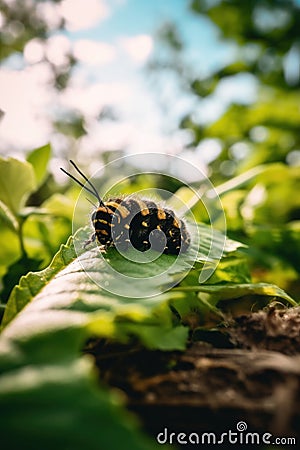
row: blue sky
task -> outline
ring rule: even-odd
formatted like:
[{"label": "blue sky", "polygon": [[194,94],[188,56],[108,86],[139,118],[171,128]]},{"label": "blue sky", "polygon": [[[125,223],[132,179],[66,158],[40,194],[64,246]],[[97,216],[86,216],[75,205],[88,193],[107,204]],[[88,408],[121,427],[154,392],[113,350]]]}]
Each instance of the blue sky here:
[{"label": "blue sky", "polygon": [[185,0],[153,0],[149,1],[133,0],[126,1],[116,2],[111,16],[107,20],[103,21],[100,27],[97,26],[87,30],[78,31],[75,35],[78,38],[95,38],[109,41],[115,38],[116,34],[133,36],[137,34],[152,33],[159,26],[161,22],[166,21],[171,19],[176,21],[177,23],[181,23],[181,28],[187,29],[183,26],[186,22],[194,19],[194,15],[189,12],[187,7],[189,2]]},{"label": "blue sky", "polygon": [[149,1],[133,0],[111,2],[114,6],[111,15],[104,20],[100,25],[84,30],[77,31],[70,34],[71,39],[93,39],[109,43],[114,43],[121,36],[133,37],[137,35],[146,34],[154,36],[160,27],[167,22],[173,22],[175,23],[186,46],[186,51],[193,59],[197,58],[210,69],[221,63],[220,58],[226,58],[227,52],[229,48],[226,44],[218,39],[218,32],[216,27],[206,18],[192,13],[189,9],[190,0],[153,0]]},{"label": "blue sky", "polygon": [[[164,22],[175,22],[186,45],[186,57],[192,64],[197,75],[202,75],[228,61],[232,56],[233,48],[218,39],[217,29],[206,19],[191,13],[188,8],[189,0],[62,0],[62,4],[49,6],[48,2],[41,3],[41,12],[54,24],[56,19],[63,16],[66,21],[66,32],[52,35],[45,44],[35,37],[25,46],[24,59],[20,55],[6,64],[0,73],[0,95],[5,116],[1,123],[0,151],[26,151],[50,141],[56,154],[66,154],[71,143],[52,128],[49,115],[59,117],[62,111],[72,109],[84,115],[87,135],[77,141],[75,146],[92,159],[95,153],[104,150],[125,148],[132,152],[151,151],[180,152],[188,142],[190,136],[176,129],[176,121],[179,116],[193,107],[191,98],[179,94],[169,78],[160,99],[164,104],[167,114],[160,109],[157,94],[149,82],[149,77],[143,68],[154,52],[156,32]],[[48,82],[51,76],[42,59],[44,53],[54,65],[63,65],[67,52],[73,52],[79,61],[66,90],[58,93],[50,89]],[[199,117],[214,118],[235,91],[239,95],[245,81],[240,80],[220,91],[219,100],[208,104],[203,103],[196,113]],[[120,120],[114,123],[102,123],[97,120],[98,115],[109,104],[116,110]],[[250,98],[255,90],[248,79]]]},{"label": "blue sky", "polygon": [[[148,150],[170,151],[169,146],[174,148],[183,147],[189,138],[182,132],[175,131],[179,116],[190,110],[191,106],[191,99],[176,92],[172,85],[172,78],[168,78],[168,92],[160,99],[167,102],[168,116],[159,108],[156,96],[158,92],[150,92],[152,87],[148,80],[149,76],[143,69],[143,64],[147,62],[147,57],[141,59],[141,64],[121,49],[128,48],[122,44],[132,39],[132,44],[143,36],[150,38],[153,49],[156,44],[155,37],[159,28],[166,22],[174,22],[185,45],[185,57],[193,67],[195,74],[204,76],[214,69],[221,66],[231,58],[233,50],[232,46],[219,40],[217,28],[206,18],[194,14],[188,9],[189,1],[185,0],[154,0],[150,1],[130,0],[108,2],[111,7],[110,12],[101,22],[88,29],[72,31],[68,34],[71,40],[93,40],[113,46],[117,49],[117,55],[111,63],[103,66],[98,71],[92,66],[87,73],[90,81],[125,83],[131,87],[131,97],[123,104],[115,105],[121,116],[126,116],[136,130],[140,130],[140,133],[132,133],[132,141],[128,145],[132,151],[138,151],[147,147]],[[219,112],[219,107],[212,103],[207,110],[207,117],[214,116]],[[168,138],[169,144],[165,145]],[[162,135],[167,132],[166,136]]]}]

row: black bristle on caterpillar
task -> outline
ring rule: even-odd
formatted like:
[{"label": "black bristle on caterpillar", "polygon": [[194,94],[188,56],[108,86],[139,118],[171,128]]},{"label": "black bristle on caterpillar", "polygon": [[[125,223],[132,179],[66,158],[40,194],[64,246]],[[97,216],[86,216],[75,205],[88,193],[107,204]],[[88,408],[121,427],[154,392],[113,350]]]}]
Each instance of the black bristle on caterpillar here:
[{"label": "black bristle on caterpillar", "polygon": [[178,255],[181,252],[186,252],[190,244],[190,236],[183,221],[177,217],[173,211],[160,206],[152,200],[145,199],[141,199],[131,196],[123,198],[111,198],[104,202],[100,197],[95,187],[72,160],[70,162],[76,170],[84,179],[88,183],[89,187],[82,183],[75,177],[62,168],[60,169],[87,191],[96,197],[99,203],[98,207],[92,214],[91,218],[93,226],[95,230],[91,240],[96,240],[106,248],[114,246],[126,251],[131,244],[136,250],[143,252],[152,249],[168,254]]}]

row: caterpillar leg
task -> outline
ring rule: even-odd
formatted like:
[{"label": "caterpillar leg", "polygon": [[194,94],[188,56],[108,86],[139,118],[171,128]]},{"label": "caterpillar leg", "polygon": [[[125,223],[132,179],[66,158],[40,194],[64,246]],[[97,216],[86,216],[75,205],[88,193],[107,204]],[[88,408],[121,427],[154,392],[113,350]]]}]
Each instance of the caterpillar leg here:
[{"label": "caterpillar leg", "polygon": [[96,240],[96,233],[93,233],[90,238],[90,239],[85,242],[84,245],[84,249],[86,249],[86,247],[87,247]]}]

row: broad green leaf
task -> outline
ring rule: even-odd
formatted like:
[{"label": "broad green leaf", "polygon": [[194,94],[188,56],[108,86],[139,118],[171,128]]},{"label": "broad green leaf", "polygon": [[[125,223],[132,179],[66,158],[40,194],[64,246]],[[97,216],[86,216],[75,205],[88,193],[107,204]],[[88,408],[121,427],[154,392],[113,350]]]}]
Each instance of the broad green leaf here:
[{"label": "broad green leaf", "polygon": [[155,448],[140,433],[132,419],[123,411],[120,399],[114,394],[99,387],[98,378],[91,359],[87,356],[79,356],[87,335],[86,321],[83,314],[75,314],[69,311],[54,311],[47,319],[44,313],[44,321],[40,322],[38,313],[20,316],[5,330],[0,339],[0,407],[2,412],[0,424],[1,445],[12,450],[24,449],[28,450],[53,449],[63,450],[70,449],[76,450],[89,449],[112,449],[141,450]]},{"label": "broad green leaf", "polygon": [[43,208],[50,214],[55,216],[64,217],[70,220],[72,220],[73,215],[74,211],[74,206],[75,200],[71,199],[66,195],[55,193],[43,203]]},{"label": "broad green leaf", "polygon": [[[59,314],[66,310],[76,318],[84,321],[91,335],[113,338],[123,342],[135,335],[146,347],[165,349],[184,349],[188,330],[180,324],[174,327],[170,304],[182,315],[182,304],[184,313],[188,314],[196,308],[201,310],[204,322],[208,312],[214,311],[219,321],[223,319],[219,301],[229,302],[235,299],[249,298],[248,311],[258,302],[266,304],[276,297],[295,306],[295,302],[280,289],[271,285],[256,285],[248,283],[247,272],[238,256],[239,264],[235,264],[234,253],[229,252],[238,248],[238,244],[231,240],[225,247],[225,255],[215,275],[211,279],[217,285],[199,284],[199,275],[206,265],[208,270],[214,269],[213,258],[206,259],[204,250],[208,241],[202,237],[210,227],[199,226],[202,236],[201,250],[203,254],[197,257],[200,262],[191,261],[193,265],[189,265],[190,254],[184,255],[175,265],[176,256],[162,255],[156,260],[147,262],[147,254],[141,254],[141,262],[130,261],[131,252],[126,252],[126,258],[112,247],[103,255],[97,247],[87,251],[82,244],[89,238],[89,229],[82,229],[60,250],[49,267],[43,271],[35,274],[31,273],[21,279],[20,285],[15,288],[9,300],[3,321],[3,326],[7,325],[11,320],[27,303],[26,309],[13,321],[23,333],[38,334],[41,327],[47,329],[57,325],[48,322],[51,317],[60,317]],[[167,290],[182,280],[181,284],[176,288]],[[215,241],[216,247],[224,241],[220,239]],[[232,281],[240,281],[232,285]]]},{"label": "broad green leaf", "polygon": [[264,307],[275,300],[289,306],[299,306],[294,300],[280,288],[274,285],[265,283],[256,283],[232,284],[231,283],[218,285],[198,285],[200,286],[184,285],[173,289],[173,293],[181,294],[171,300],[170,305],[180,318],[182,322],[194,328],[203,327],[210,328],[227,320],[225,313],[236,316],[258,310]]},{"label": "broad green leaf", "polygon": [[[49,267],[40,273],[30,273],[21,279],[20,285],[15,288],[11,296],[3,321],[4,326],[28,303],[33,300],[16,320],[28,320],[39,311],[40,316],[38,322],[39,328],[42,322],[47,329],[49,316],[57,310],[68,310],[80,314],[84,314],[85,322],[90,315],[90,325],[93,329],[94,334],[101,336],[116,337],[125,341],[130,335],[135,334],[149,347],[166,348],[168,341],[171,348],[184,348],[187,330],[181,326],[181,330],[173,329],[171,312],[167,306],[168,294],[143,298],[147,291],[152,292],[152,284],[158,270],[162,275],[158,277],[164,291],[163,285],[167,286],[173,282],[172,274],[178,271],[184,271],[188,269],[188,265],[185,260],[167,273],[163,273],[176,258],[165,255],[161,256],[158,261],[142,264],[126,260],[114,249],[109,249],[104,259],[98,247],[89,251],[85,251],[83,244],[89,236],[89,230],[82,230],[61,249]],[[106,261],[112,262],[113,270],[122,271],[122,295],[115,295],[102,287],[114,284],[115,274],[110,268]],[[77,258],[74,242],[79,243],[79,254]],[[30,334],[34,333],[35,324],[28,329]],[[22,325],[22,333],[27,328]],[[127,294],[131,292],[133,297]]]},{"label": "broad green leaf", "polygon": [[0,426],[1,440],[1,445],[3,449],[17,450],[21,449],[28,450],[68,450],[81,450],[85,448],[89,450],[109,449],[140,450],[149,450],[157,447],[142,436],[135,423],[121,407],[121,402],[116,396],[98,388],[91,361],[86,358],[70,361],[66,360],[65,364],[24,367],[0,376],[0,401],[2,413]]},{"label": "broad green leaf", "polygon": [[47,168],[51,155],[51,148],[50,143],[46,145],[38,148],[29,153],[27,157],[27,161],[32,165],[34,170],[36,182],[38,186],[44,181],[47,172]]},{"label": "broad green leaf", "polygon": [[[235,251],[241,244],[227,239],[219,232],[214,232],[213,237],[211,228],[204,225],[199,224],[196,228],[191,227],[192,234],[198,232],[200,236],[200,250],[198,255],[196,249],[177,259],[171,255],[162,255],[154,261],[138,263],[129,260],[130,252],[126,254],[126,258],[121,255],[114,249],[110,249],[103,257],[96,248],[89,251],[85,251],[84,244],[89,238],[91,232],[87,229],[80,230],[57,254],[48,268],[38,273],[30,273],[21,279],[19,286],[16,286],[9,300],[2,325],[4,326],[28,303],[40,293],[40,298],[53,298],[52,307],[62,300],[70,309],[79,308],[88,311],[95,311],[99,310],[112,311],[116,314],[139,311],[148,317],[150,310],[160,304],[160,299],[156,297],[148,297],[146,293],[160,292],[156,287],[161,285],[161,292],[165,291],[168,286],[174,285],[178,275],[182,278],[192,267],[196,259],[205,264],[208,260],[213,265],[215,257],[220,258],[224,247],[224,253],[228,254]],[[118,295],[114,295],[99,287],[99,285],[110,286],[110,291],[116,292],[119,288]],[[114,270],[122,274],[121,279],[117,279]],[[148,256],[140,254],[144,259]],[[118,284],[122,282],[120,290]],[[78,300],[72,304],[73,299]],[[157,273],[162,274],[156,277]]]},{"label": "broad green leaf", "polygon": [[6,205],[14,216],[17,216],[24,205],[30,193],[35,190],[36,186],[34,171],[30,163],[11,158],[0,158],[0,201]]},{"label": "broad green leaf", "polygon": [[259,283],[255,284],[251,283],[245,284],[238,284],[226,285],[218,286],[220,285],[203,286],[199,288],[199,295],[206,295],[209,302],[214,305],[218,305],[220,301],[234,300],[242,298],[248,296],[262,296],[284,300],[288,304],[292,306],[297,306],[297,302],[296,302],[287,294],[281,289],[275,285],[264,283]]}]

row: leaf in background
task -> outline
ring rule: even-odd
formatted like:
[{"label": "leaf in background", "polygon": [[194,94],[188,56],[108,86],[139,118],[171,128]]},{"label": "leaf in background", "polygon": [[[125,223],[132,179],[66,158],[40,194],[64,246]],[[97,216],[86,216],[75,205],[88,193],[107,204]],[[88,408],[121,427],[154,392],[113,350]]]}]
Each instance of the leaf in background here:
[{"label": "leaf in background", "polygon": [[[248,262],[245,256],[241,255],[236,252],[234,255],[225,257],[221,260],[216,269],[212,275],[205,284],[210,284],[208,285],[223,283],[221,284],[229,283],[233,283],[237,284],[244,283],[251,283],[251,277],[249,269]],[[189,274],[187,278],[189,278]]]},{"label": "leaf in background", "polygon": [[47,173],[47,168],[51,155],[51,148],[50,143],[46,145],[35,149],[29,153],[27,157],[27,161],[33,166],[36,181],[38,186],[40,186],[44,180]]},{"label": "leaf in background", "polygon": [[18,223],[15,217],[10,210],[6,204],[1,201],[0,202],[0,223],[2,220],[4,224],[9,228],[15,232],[18,228]]},{"label": "leaf in background", "polygon": [[171,307],[181,319],[181,321],[189,326],[193,329],[200,327],[211,328],[227,320],[224,313],[228,313],[235,316],[249,313],[264,307],[276,299],[278,301],[290,306],[298,306],[297,302],[277,286],[265,283],[245,283],[242,284],[204,285],[194,286],[190,285],[177,287],[172,291],[178,293],[181,291],[182,296],[175,297],[170,302]]},{"label": "leaf in background", "polygon": [[24,205],[30,193],[35,190],[36,186],[34,171],[31,165],[27,162],[23,162],[13,158],[9,158],[5,159],[0,157],[0,201],[6,205],[14,216],[17,216]]},{"label": "leaf in background", "polygon": [[67,361],[63,364],[47,366],[29,366],[0,377],[0,402],[3,413],[0,426],[2,448],[13,450],[54,450],[81,450],[85,448],[89,450],[110,449],[135,450],[153,450],[157,447],[141,435],[134,422],[121,407],[120,401],[116,396],[98,388],[91,362],[86,358],[71,362]]},{"label": "leaf in background", "polygon": [[[1,326],[5,326],[22,310],[25,305],[31,301],[33,297],[39,293],[39,292],[64,265],[74,260],[77,256],[73,245],[71,245],[72,239],[71,237],[65,245],[62,245],[60,251],[56,254],[51,263],[47,268],[39,272],[35,273],[30,272],[25,276],[20,279],[20,283],[13,290],[8,302]],[[83,236],[87,236],[85,232]]]},{"label": "leaf in background", "polygon": [[[95,334],[123,338],[128,334],[139,335],[142,342],[169,348],[179,347],[186,341],[187,331],[184,327],[171,327],[170,312],[164,311],[167,298],[153,299],[145,305],[139,305],[137,299],[123,298],[105,294],[88,278],[80,264],[71,238],[67,245],[63,246],[48,269],[36,274],[31,273],[24,277],[12,296],[15,302],[10,301],[10,315],[13,307],[19,309],[23,306],[19,302],[27,303],[34,299],[3,331],[0,338],[0,406],[5,413],[0,422],[0,432],[2,445],[13,450],[22,449],[35,450],[56,448],[60,450],[102,449],[149,450],[156,447],[141,436],[133,422],[122,410],[119,399],[98,387],[98,379],[90,357],[79,354],[87,339]],[[89,235],[89,230],[80,230],[74,238],[83,243]],[[103,268],[100,258],[96,266],[100,272]],[[81,246],[82,256],[89,253]],[[155,308],[158,318],[150,312]]]},{"label": "leaf in background", "polygon": [[244,198],[240,206],[240,210],[243,219],[246,224],[260,224],[285,225],[296,212],[296,217],[299,217],[300,199],[294,193],[299,191],[300,187],[300,172],[299,168],[293,167],[289,167],[281,163],[274,163],[263,166],[265,167],[264,172],[258,175],[253,186],[249,191],[244,193]]},{"label": "leaf in background", "polygon": [[73,217],[74,211],[74,207],[75,199],[70,199],[67,195],[63,195],[58,193],[55,193],[44,202],[42,206],[48,213],[54,215],[52,216],[65,217],[71,221]]},{"label": "leaf in background", "polygon": [[16,259],[17,255],[19,255],[19,250],[20,248],[18,238],[15,232],[9,228],[2,225],[0,220],[1,231],[0,234],[0,246],[1,250],[0,255],[0,280],[7,270],[7,267],[13,263]]},{"label": "leaf in background", "polygon": [[44,315],[45,322],[40,323],[38,312],[23,316],[19,325],[15,320],[2,334],[0,340],[0,405],[2,413],[0,424],[1,445],[12,450],[24,449],[29,450],[51,449],[69,450],[121,448],[128,450],[142,450],[154,448],[140,433],[130,416],[123,411],[119,396],[100,388],[97,375],[90,357],[79,355],[87,335],[86,322],[83,314],[76,314],[70,311],[53,311],[48,318]]},{"label": "leaf in background", "polygon": [[2,280],[3,285],[3,289],[1,291],[1,299],[4,303],[7,301],[11,292],[14,287],[18,282],[23,274],[25,270],[30,271],[36,271],[40,267],[42,260],[28,257],[27,255],[23,255],[23,256],[7,268],[7,271]]},{"label": "leaf in background", "polygon": [[235,284],[219,286],[220,285],[207,285],[200,288],[199,290],[202,294],[206,294],[210,302],[214,305],[218,305],[220,301],[234,300],[250,296],[262,296],[269,297],[272,299],[277,298],[292,306],[297,306],[297,303],[287,294],[281,289],[275,285],[264,283],[259,283],[255,284],[251,283],[245,284]]}]

